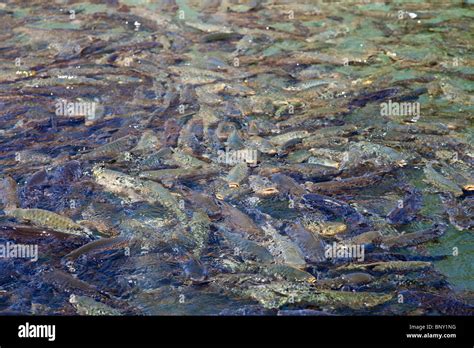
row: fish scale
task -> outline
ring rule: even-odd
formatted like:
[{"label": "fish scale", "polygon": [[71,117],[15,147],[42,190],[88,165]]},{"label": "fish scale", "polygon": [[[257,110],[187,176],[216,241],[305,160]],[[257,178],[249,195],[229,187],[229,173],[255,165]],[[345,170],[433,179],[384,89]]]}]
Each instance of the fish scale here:
[{"label": "fish scale", "polygon": [[7,215],[12,216],[16,218],[27,220],[33,223],[42,227],[58,231],[81,236],[88,235],[91,233],[86,228],[76,223],[69,218],[46,210],[38,209],[28,209],[16,208],[7,211]]}]

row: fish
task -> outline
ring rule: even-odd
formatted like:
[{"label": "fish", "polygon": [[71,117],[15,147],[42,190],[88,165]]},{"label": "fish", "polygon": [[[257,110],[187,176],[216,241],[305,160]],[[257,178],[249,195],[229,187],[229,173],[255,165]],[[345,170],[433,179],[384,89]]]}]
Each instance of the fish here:
[{"label": "fish", "polygon": [[302,150],[297,150],[292,152],[287,155],[286,160],[290,163],[301,163],[306,161],[311,157],[311,153],[308,150],[304,149]]},{"label": "fish", "polygon": [[26,183],[26,187],[29,188],[43,184],[47,181],[47,177],[48,177],[46,170],[43,169],[36,172],[32,175],[28,179]]},{"label": "fish", "polygon": [[96,183],[104,187],[108,191],[118,195],[127,197],[130,201],[135,202],[146,200],[146,198],[142,191],[143,182],[139,181],[135,178],[119,171],[111,170],[99,165],[95,165],[92,170],[92,175]]},{"label": "fish", "polygon": [[196,247],[194,251],[194,256],[199,257],[202,253],[202,252],[207,245],[209,237],[211,222],[208,216],[203,210],[199,209],[194,212],[191,220],[189,225],[191,238],[195,241]]},{"label": "fish", "polygon": [[332,237],[341,234],[345,233],[347,230],[347,225],[343,223],[339,222],[319,221],[308,219],[302,219],[302,223],[304,227],[313,233],[326,237]]},{"label": "fish", "polygon": [[323,166],[330,167],[338,169],[340,165],[340,162],[333,161],[325,158],[320,158],[312,156],[310,156],[307,158],[307,162],[313,164],[315,164]]},{"label": "fish", "polygon": [[403,295],[404,303],[413,304],[419,307],[426,308],[437,312],[441,312],[444,315],[450,315],[457,316],[461,315],[470,316],[474,315],[474,306],[463,302],[453,297],[449,297],[444,295],[440,295],[422,291],[404,290],[399,292],[402,297]]},{"label": "fish", "polygon": [[173,165],[174,163],[180,167],[187,168],[195,168],[208,167],[208,163],[197,158],[191,155],[178,150],[173,150],[171,157],[173,161]]},{"label": "fish", "polygon": [[91,232],[85,227],[75,222],[69,218],[47,210],[39,209],[32,209],[12,208],[5,211],[6,214],[17,219],[28,221],[38,226],[56,231],[68,234],[80,236],[90,236]]},{"label": "fish", "polygon": [[221,209],[221,213],[223,218],[223,223],[230,231],[235,231],[240,234],[245,235],[256,237],[264,237],[264,232],[248,215],[244,213],[239,209],[225,202],[220,202],[219,205]]},{"label": "fish", "polygon": [[258,169],[259,175],[267,176],[276,173],[282,173],[288,176],[290,176],[298,180],[300,179],[320,181],[329,179],[335,177],[341,173],[339,169],[319,165],[315,164],[305,163],[298,163],[294,164],[272,165],[261,165]]},{"label": "fish", "polygon": [[103,303],[97,301],[90,297],[84,296],[80,296],[75,294],[71,294],[69,298],[69,302],[76,310],[79,315],[96,316],[106,316],[104,315],[113,316],[118,316],[123,315],[121,311],[111,307]]},{"label": "fish", "polygon": [[470,95],[466,93],[461,89],[448,82],[446,79],[442,79],[439,84],[445,98],[450,101],[465,104],[473,104],[474,102],[474,98]]},{"label": "fish", "polygon": [[240,150],[244,148],[246,146],[245,145],[237,130],[238,129],[234,129],[227,138],[227,145],[230,149],[235,150]]},{"label": "fish", "polygon": [[77,159],[84,160],[92,160],[107,157],[115,157],[131,149],[135,146],[137,139],[138,138],[132,135],[127,135],[125,136],[98,147],[94,149],[87,153],[79,155]]},{"label": "fish", "polygon": [[248,239],[243,238],[237,233],[231,232],[225,228],[219,227],[220,231],[226,240],[232,245],[234,253],[238,256],[242,256],[244,259],[255,260],[264,263],[269,263],[273,261],[273,257],[271,253],[264,247],[257,243]]},{"label": "fish", "polygon": [[69,290],[70,291],[81,291],[81,292],[96,296],[100,294],[100,291],[94,286],[86,282],[79,279],[68,273],[58,269],[53,268],[42,273],[42,277],[47,283],[51,284],[59,291]]},{"label": "fish", "polygon": [[272,254],[277,262],[280,262],[293,267],[300,269],[305,269],[307,265],[305,258],[301,249],[286,236],[284,236],[279,233],[271,226],[268,225],[263,227],[265,232],[270,235],[270,239],[269,250]]},{"label": "fish", "polygon": [[207,269],[204,264],[194,257],[188,257],[185,261],[181,262],[181,265],[185,274],[186,278],[190,279],[194,283],[201,283],[205,281],[208,275]]},{"label": "fish", "polygon": [[154,219],[145,222],[134,219],[123,219],[120,224],[120,229],[123,236],[130,239],[130,244],[141,244],[142,248],[147,249],[169,247],[178,244],[187,249],[191,249],[195,247],[195,245],[185,230],[178,228],[174,228],[173,230],[169,230],[170,227],[176,227],[176,220],[166,217],[162,219]]},{"label": "fish", "polygon": [[255,120],[251,120],[248,124],[247,134],[250,136],[257,136],[260,134],[260,130],[258,122]]},{"label": "fish", "polygon": [[17,192],[17,183],[12,177],[8,175],[3,175],[5,176],[0,177],[0,202],[2,203],[5,210],[10,210],[10,209],[19,207],[20,204]]},{"label": "fish", "polygon": [[[472,294],[463,295],[451,289],[469,284],[469,248],[474,227],[474,173],[472,69],[469,14],[465,5],[434,6],[421,3],[380,7],[367,1],[333,6],[285,1],[196,0],[132,1],[107,1],[76,5],[75,12],[39,1],[32,7],[17,1],[0,2],[2,16],[0,94],[0,240],[30,245],[42,244],[37,264],[10,257],[0,261],[0,310],[3,314],[111,314],[254,315],[472,315]],[[138,306],[129,312],[127,303]],[[290,336],[306,334],[296,330]]]},{"label": "fish", "polygon": [[346,286],[356,287],[373,283],[377,279],[369,273],[363,272],[353,272],[351,273],[345,273],[337,277],[333,278],[327,278],[318,280],[316,286],[321,289],[340,289]]},{"label": "fish", "polygon": [[170,118],[165,121],[163,134],[165,146],[170,147],[170,148],[176,146],[178,140],[181,127],[178,123],[174,118]]},{"label": "fish", "polygon": [[307,148],[323,148],[327,147],[332,148],[341,148],[345,146],[349,143],[349,139],[345,137],[337,136],[319,137],[321,136],[311,137],[311,136],[302,140],[302,147]]},{"label": "fish", "polygon": [[227,41],[240,40],[242,37],[242,35],[235,33],[219,32],[215,32],[217,33],[211,33],[204,35],[201,39],[201,41],[207,43],[219,41]]},{"label": "fish", "polygon": [[198,208],[202,210],[212,219],[217,219],[221,214],[221,208],[217,205],[212,197],[203,193],[193,190],[192,190],[185,186],[183,186],[176,189],[180,192],[185,201],[189,204],[193,206],[200,207]]},{"label": "fish", "polygon": [[87,255],[91,253],[95,253],[102,252],[108,250],[119,249],[123,248],[128,247],[130,243],[130,239],[121,235],[116,237],[108,238],[102,238],[88,243],[74,250],[63,257],[64,260],[74,260],[78,258],[83,255]]},{"label": "fish", "polygon": [[285,232],[288,236],[301,250],[307,261],[313,263],[318,263],[326,261],[325,252],[325,243],[316,235],[307,230],[303,226],[299,221],[288,226],[285,230]]},{"label": "fish", "polygon": [[148,155],[140,158],[136,162],[136,166],[137,170],[145,171],[156,170],[164,165],[164,160],[168,158],[172,153],[171,148],[165,147],[159,150]]},{"label": "fish", "polygon": [[431,262],[421,261],[389,261],[385,262],[376,262],[365,264],[353,264],[346,266],[342,266],[336,269],[339,270],[350,270],[367,269],[376,272],[388,272],[392,271],[397,272],[409,272],[431,268],[432,264]]},{"label": "fish", "polygon": [[312,135],[303,140],[303,145],[306,146],[310,145],[314,141],[322,138],[333,137],[346,137],[350,136],[354,134],[358,131],[358,127],[354,125],[343,125],[339,126],[334,126],[324,127],[320,129]]},{"label": "fish", "polygon": [[328,313],[328,312],[310,309],[297,309],[289,310],[291,309],[287,309],[283,310],[279,310],[277,314],[279,316],[332,316],[335,314]]},{"label": "fish", "polygon": [[308,89],[315,88],[328,85],[332,83],[334,83],[334,81],[325,80],[319,79],[313,79],[315,80],[310,80],[297,83],[284,88],[284,90],[288,91],[297,92],[304,91]]},{"label": "fish", "polygon": [[456,183],[445,177],[439,173],[433,168],[431,164],[427,164],[423,170],[427,182],[443,192],[447,192],[452,193],[455,197],[459,197],[463,195],[462,188],[457,185]]},{"label": "fish", "polygon": [[415,214],[421,209],[422,200],[421,191],[414,189],[402,200],[400,200],[397,206],[387,215],[387,219],[390,223],[395,224],[406,224],[410,222],[416,218]]},{"label": "fish", "polygon": [[278,148],[274,145],[267,139],[264,138],[260,136],[251,136],[247,139],[246,144],[251,148],[257,150],[262,153],[270,155],[274,155],[278,152]]},{"label": "fish", "polygon": [[361,285],[370,283],[374,281],[374,277],[371,275],[367,273],[363,272],[355,272],[353,273],[348,273],[344,274],[340,277],[344,284],[355,285]]},{"label": "fish", "polygon": [[360,310],[372,308],[388,302],[393,298],[393,294],[382,294],[366,292],[351,292],[317,289],[311,289],[309,284],[290,283],[286,281],[275,282],[265,284],[249,286],[246,290],[235,291],[238,295],[249,297],[257,301],[266,308],[281,308],[286,305],[295,304],[295,305],[302,304],[320,307],[343,308],[349,308],[355,310]]},{"label": "fish", "polygon": [[266,198],[277,195],[279,192],[277,185],[273,184],[270,180],[264,177],[253,175],[249,176],[249,184],[251,188],[257,197]]},{"label": "fish", "polygon": [[311,193],[309,193],[302,196],[303,202],[308,206],[314,209],[320,210],[322,212],[327,213],[335,217],[341,217],[345,220],[347,224],[356,224],[356,225],[364,223],[365,221],[364,217],[354,208],[347,203],[327,196]]},{"label": "fish", "polygon": [[337,180],[324,181],[320,182],[309,182],[305,184],[305,188],[309,191],[313,193],[317,193],[327,195],[343,194],[350,190],[362,189],[378,183],[382,180],[383,176],[373,173],[369,173],[361,176],[356,177],[344,178],[337,178]]},{"label": "fish", "polygon": [[314,283],[318,280],[311,274],[298,268],[283,264],[270,264],[268,265],[264,265],[259,267],[260,271],[264,274],[273,276],[290,281],[295,282],[303,282]]},{"label": "fish", "polygon": [[382,234],[378,231],[367,231],[351,238],[349,244],[379,244],[382,238]]},{"label": "fish", "polygon": [[229,172],[226,178],[224,179],[228,182],[228,186],[231,188],[239,188],[241,183],[247,179],[249,174],[249,170],[247,164],[245,163],[239,163],[234,166]]},{"label": "fish", "polygon": [[457,200],[451,195],[447,195],[440,198],[444,205],[449,218],[449,222],[457,229],[461,231],[466,230],[474,230],[474,197],[465,197],[461,202],[457,202]]},{"label": "fish", "polygon": [[171,66],[167,68],[172,72],[172,74],[178,75],[183,83],[191,85],[200,85],[212,83],[218,81],[224,80],[228,80],[228,76],[222,73],[210,70],[201,69],[189,66]]},{"label": "fish", "polygon": [[178,138],[177,145],[183,152],[191,154],[199,154],[205,151],[204,147],[201,142],[203,137],[203,121],[197,117],[193,116],[193,118],[189,121],[186,124],[181,130]]},{"label": "fish", "polygon": [[442,236],[446,230],[446,225],[436,225],[431,228],[425,230],[409,233],[402,234],[398,236],[388,237],[382,238],[380,245],[380,247],[384,249],[399,248],[417,245],[430,241],[435,240]]},{"label": "fish", "polygon": [[120,172],[104,168],[97,165],[93,169],[93,176],[96,182],[107,190],[113,193],[124,196],[135,202],[142,201],[146,201],[152,203],[159,203],[176,215],[176,216],[182,224],[186,224],[187,220],[187,217],[185,213],[180,207],[178,200],[165,188],[160,184],[156,182],[136,178]]},{"label": "fish", "polygon": [[377,102],[381,100],[387,100],[396,96],[400,92],[400,88],[388,88],[380,90],[373,92],[365,93],[352,99],[349,103],[349,108],[363,107],[367,105],[365,104]]},{"label": "fish", "polygon": [[216,198],[220,201],[232,202],[240,199],[246,195],[252,192],[252,189],[247,185],[246,184],[242,185],[230,187],[229,188],[229,184],[225,184],[219,188],[215,191],[215,198]]},{"label": "fish", "polygon": [[299,130],[297,131],[291,131],[289,132],[276,135],[267,139],[271,144],[277,147],[281,146],[291,140],[303,139],[310,136],[310,132],[306,130]]},{"label": "fish", "polygon": [[271,181],[277,184],[279,192],[283,193],[288,195],[289,194],[294,197],[301,197],[308,192],[306,190],[302,185],[299,184],[291,177],[281,173],[278,173],[271,175]]},{"label": "fish", "polygon": [[223,141],[227,140],[230,135],[235,131],[237,130],[237,128],[236,124],[232,122],[222,121],[221,123],[220,121],[216,129],[215,133],[219,140]]},{"label": "fish", "polygon": [[159,182],[174,182],[178,180],[197,180],[211,177],[219,173],[218,169],[207,166],[205,167],[179,168],[144,171],[139,173],[139,178],[151,180]]},{"label": "fish", "polygon": [[347,171],[354,170],[357,168],[369,168],[373,167],[374,169],[383,168],[398,168],[405,167],[408,163],[409,157],[404,153],[387,146],[364,141],[350,144],[350,146],[341,165],[341,169]]},{"label": "fish", "polygon": [[129,151],[132,153],[148,152],[160,149],[162,145],[160,140],[157,135],[153,130],[147,129],[142,134],[135,147],[134,147]]}]

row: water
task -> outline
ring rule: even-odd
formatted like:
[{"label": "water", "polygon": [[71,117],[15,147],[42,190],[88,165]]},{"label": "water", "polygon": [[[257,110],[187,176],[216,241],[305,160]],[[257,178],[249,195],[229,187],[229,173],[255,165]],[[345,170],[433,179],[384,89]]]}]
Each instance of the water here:
[{"label": "water", "polygon": [[[385,237],[427,229],[436,223],[446,224],[446,231],[437,241],[390,252],[435,259],[427,278],[446,283],[439,287],[428,285],[427,292],[472,303],[474,251],[472,215],[473,155],[473,99],[472,4],[465,2],[431,4],[420,1],[384,3],[361,1],[346,2],[226,1],[126,1],[103,4],[79,3],[50,6],[43,1],[0,3],[0,174],[14,178],[20,208],[42,209],[66,216],[93,231],[94,239],[130,236],[130,245],[97,250],[69,263],[64,256],[91,240],[87,237],[72,236],[26,221],[17,220],[7,211],[13,197],[0,189],[0,244],[12,243],[39,246],[38,261],[12,257],[0,259],[0,311],[33,314],[76,314],[68,300],[71,294],[84,294],[128,314],[212,315],[223,314],[275,314],[277,309],[267,309],[263,300],[247,294],[246,287],[282,281],[280,277],[245,281],[226,288],[234,277],[257,277],[255,269],[241,271],[255,262],[222,236],[222,227],[239,234],[272,251],[276,263],[282,262],[269,236],[246,235],[245,230],[258,231],[267,223],[286,239],[285,228],[301,219],[348,222],[347,217],[309,209],[294,192],[262,197],[244,177],[239,191],[228,201],[246,216],[209,216],[203,252],[197,256],[191,217],[200,208],[209,214],[209,204],[218,205],[215,194],[222,188],[231,166],[216,161],[217,154],[230,145],[215,135],[219,122],[233,122],[246,149],[257,141],[247,131],[250,121],[259,121],[259,136],[271,142],[259,148],[259,164],[249,172],[270,179],[273,172],[266,167],[292,165],[291,153],[323,148],[339,154],[329,159],[340,164],[352,145],[363,141],[388,147],[406,156],[406,164],[396,165],[390,154],[368,155],[368,159],[321,174],[290,169],[286,172],[301,190],[310,189],[310,184],[377,173],[383,175],[381,182],[328,194],[355,207],[364,217],[364,226],[350,226],[343,240],[369,230],[379,230]],[[193,169],[167,154],[150,162],[150,156],[166,146],[186,153],[218,169],[216,174],[160,182],[176,200],[178,208],[148,199],[130,189],[113,190],[97,183],[92,171],[98,165],[136,177],[151,162],[155,169],[183,168],[188,175]],[[391,225],[385,219],[411,187],[421,190],[422,205],[409,224]],[[420,291],[422,275],[411,272],[415,285],[401,285],[392,280],[383,285],[354,286],[355,292]],[[429,163],[464,191],[459,197],[427,180],[422,169]],[[400,309],[393,299],[368,311],[344,308],[335,309],[335,314],[409,314],[414,308]],[[283,132],[302,130],[322,137],[314,146],[307,146],[304,139],[289,139],[287,144],[272,145],[272,137]],[[334,263],[306,264],[305,270],[321,279],[338,276],[335,266],[348,263],[340,260]],[[126,136],[134,140],[129,146],[112,148],[89,158],[83,155]],[[410,111],[381,112],[384,103],[419,103]],[[328,126],[356,125],[356,131],[342,134],[326,133]],[[461,227],[452,224],[452,214],[463,204],[467,209],[460,213]],[[197,281],[187,268],[190,261],[204,280]],[[187,188],[203,194],[207,201],[190,198]],[[57,104],[61,99],[72,106],[58,113]],[[180,221],[172,209],[182,209],[186,221]],[[331,305],[317,304],[309,307],[331,311]],[[146,130],[151,131],[154,142],[141,138]],[[80,279],[92,287],[86,290],[73,280]],[[70,278],[58,280],[57,271],[65,272]],[[306,308],[304,304],[289,303],[288,308]],[[453,206],[442,201],[451,197]],[[383,252],[372,245],[371,252]],[[140,140],[143,149],[134,148]]]}]

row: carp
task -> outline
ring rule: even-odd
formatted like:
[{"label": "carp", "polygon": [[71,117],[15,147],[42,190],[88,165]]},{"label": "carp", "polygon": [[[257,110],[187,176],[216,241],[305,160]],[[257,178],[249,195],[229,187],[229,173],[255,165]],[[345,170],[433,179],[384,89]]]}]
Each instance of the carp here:
[{"label": "carp", "polygon": [[252,176],[249,176],[249,181],[250,187],[256,195],[257,197],[266,198],[272,196],[273,196],[279,193],[278,189],[276,186],[278,185],[273,184],[271,181],[264,177],[254,175],[250,175]]},{"label": "carp", "polygon": [[220,231],[225,238],[229,243],[233,246],[234,254],[238,256],[242,256],[244,259],[257,260],[264,263],[269,263],[273,261],[273,257],[271,253],[264,247],[253,241],[246,239],[242,237],[238,234],[231,232],[226,229],[221,227]]},{"label": "carp", "polygon": [[117,171],[103,168],[99,166],[95,166],[93,169],[93,177],[98,184],[106,188],[110,192],[126,196],[133,201],[147,201],[151,203],[159,203],[174,213],[181,223],[186,223],[187,219],[185,212],[182,210],[178,201],[169,191],[160,184],[156,182],[139,179]]},{"label": "carp", "polygon": [[246,214],[237,208],[227,203],[220,201],[219,206],[220,204],[223,219],[223,223],[229,230],[236,231],[243,235],[247,235],[255,237],[263,237],[264,233],[260,227]]},{"label": "carp", "polygon": [[29,221],[35,225],[56,231],[73,235],[84,236],[90,236],[91,232],[85,227],[75,222],[69,218],[47,210],[39,209],[31,209],[14,208],[4,211],[9,216],[15,217],[17,219]]},{"label": "carp", "polygon": [[325,252],[325,243],[316,235],[304,228],[300,222],[298,222],[288,226],[285,230],[286,233],[289,237],[301,250],[303,254],[308,261],[312,263],[317,263],[326,261]]},{"label": "carp", "polygon": [[426,230],[403,234],[399,236],[391,237],[387,237],[382,239],[380,245],[383,249],[398,248],[417,245],[433,240],[437,239],[445,233],[446,226],[442,225],[438,225]]},{"label": "carp", "polygon": [[130,150],[136,143],[138,137],[131,135],[127,135],[123,137],[98,147],[87,153],[77,156],[83,160],[91,160],[106,157],[114,157],[119,155],[126,151]]},{"label": "carp", "polygon": [[454,182],[439,173],[433,168],[431,164],[427,164],[424,169],[425,178],[427,182],[443,192],[447,192],[451,193],[457,197],[464,195],[461,187],[460,187]]},{"label": "carp", "polygon": [[337,270],[346,270],[367,269],[371,270],[375,272],[387,272],[391,271],[400,272],[409,272],[426,269],[432,267],[432,263],[423,261],[389,261],[385,262],[375,262],[367,264],[353,264],[339,267]]},{"label": "carp", "polygon": [[415,219],[415,213],[421,209],[422,198],[419,190],[414,189],[402,200],[399,201],[399,203],[387,216],[388,221],[393,224],[406,224],[410,222]]},{"label": "carp", "polygon": [[15,180],[9,175],[4,175],[6,176],[0,177],[0,201],[3,205],[5,210],[18,207],[19,205],[19,199],[17,193],[17,184]]},{"label": "carp", "polygon": [[102,316],[106,315],[113,316],[118,316],[122,315],[122,312],[103,303],[97,301],[92,298],[86,296],[82,296],[71,294],[69,300],[69,301],[76,310],[79,315],[98,316]]},{"label": "carp", "polygon": [[259,268],[261,273],[268,275],[294,282],[303,282],[314,283],[318,280],[311,274],[298,268],[283,264],[271,264],[269,265],[260,266]]},{"label": "carp", "polygon": [[209,238],[209,236],[211,221],[206,213],[203,210],[199,209],[194,212],[191,220],[189,225],[191,238],[196,242],[196,248],[193,254],[197,257],[199,257],[206,246]]},{"label": "carp", "polygon": [[232,168],[225,179],[228,183],[229,188],[239,188],[241,183],[248,178],[249,172],[249,171],[248,167],[246,163],[239,163]]},{"label": "carp", "polygon": [[120,249],[129,246],[130,240],[129,238],[121,236],[117,236],[119,237],[104,238],[90,242],[74,250],[68,254],[64,256],[65,259],[74,260],[82,255],[86,255],[91,253],[95,253],[102,252],[107,250]]},{"label": "carp", "polygon": [[339,234],[341,234],[347,231],[347,225],[343,223],[338,222],[320,221],[316,221],[308,219],[303,219],[302,222],[304,227],[313,233],[326,237],[333,237]]}]

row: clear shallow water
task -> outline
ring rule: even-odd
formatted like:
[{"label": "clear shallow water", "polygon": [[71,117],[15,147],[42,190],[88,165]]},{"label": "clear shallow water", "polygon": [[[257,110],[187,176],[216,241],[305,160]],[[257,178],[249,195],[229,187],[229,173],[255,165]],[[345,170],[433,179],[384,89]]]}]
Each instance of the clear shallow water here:
[{"label": "clear shallow water", "polygon": [[[360,188],[327,193],[331,197],[350,204],[367,219],[367,227],[349,226],[350,233],[357,234],[373,229],[390,236],[427,229],[435,223],[447,224],[446,232],[435,242],[388,251],[371,248],[372,252],[399,254],[416,257],[448,256],[441,260],[434,258],[433,282],[398,285],[392,280],[376,282],[384,276],[373,272],[375,279],[370,286],[355,286],[356,292],[396,293],[405,289],[472,301],[473,226],[455,227],[440,196],[450,195],[450,189],[428,182],[423,170],[430,162],[440,171],[451,168],[465,177],[444,174],[459,186],[471,185],[473,157],[472,4],[464,3],[431,5],[423,2],[365,3],[260,2],[122,1],[112,4],[76,3],[61,7],[34,0],[25,5],[13,1],[0,5],[1,26],[0,67],[0,172],[16,181],[20,208],[49,210],[92,228],[97,239],[120,235],[135,238],[130,247],[117,246],[86,253],[70,264],[63,257],[90,239],[60,234],[13,218],[5,209],[14,199],[2,190],[1,241],[37,245],[41,254],[36,262],[13,258],[0,260],[0,309],[6,313],[73,314],[79,312],[67,301],[72,293],[85,295],[129,314],[276,314],[276,309],[264,310],[265,300],[245,293],[246,282],[235,286],[237,294],[225,287],[221,275],[249,276],[225,262],[236,262],[241,266],[252,263],[234,252],[236,247],[223,237],[222,226],[237,234],[248,225],[246,220],[214,216],[197,263],[189,265],[194,249],[190,224],[181,231],[175,215],[156,202],[133,201],[129,192],[113,193],[91,175],[95,164],[133,176],[147,169],[189,168],[186,163],[149,159],[165,146],[190,154],[209,164],[230,144],[217,135],[219,122],[234,122],[246,150],[252,142],[248,124],[258,121],[260,136],[276,144],[276,154],[261,148],[259,164],[249,174],[272,179],[265,166],[273,166],[295,180],[301,190],[321,182],[355,177],[381,170],[355,160],[338,173],[326,175],[295,170],[293,152],[325,148],[340,154],[330,160],[340,163],[353,144],[365,142],[386,146],[407,156],[407,166],[391,168],[382,181]],[[225,198],[261,228],[268,223],[282,237],[290,224],[303,219],[348,222],[347,216],[306,208],[295,195],[259,196],[247,177],[242,183],[243,193]],[[203,178],[160,181],[178,201],[188,221],[205,204],[183,191],[190,188],[214,201],[232,166],[217,162],[218,172]],[[407,224],[387,224],[386,217],[406,194],[405,187],[420,189],[423,204]],[[57,113],[58,98],[77,103],[96,103],[93,115]],[[382,105],[391,101],[420,103],[420,114],[382,114]],[[340,260],[332,264],[307,263],[303,269],[320,280],[338,276],[334,266],[346,263]],[[308,145],[304,138],[275,143],[276,134],[303,130],[327,140]],[[91,151],[128,135],[136,140],[132,145],[87,158]],[[393,301],[373,309],[372,314],[399,314],[400,310]],[[144,150],[132,151],[147,130],[152,132],[158,143],[144,142]],[[272,251],[277,263],[281,263],[271,241],[246,236]],[[355,126],[354,131],[334,135],[329,127]],[[363,310],[340,308],[334,314],[366,314]],[[472,199],[465,195],[453,198],[455,208]],[[332,312],[332,305],[314,304],[308,307]],[[249,282],[268,284],[282,280],[270,277]],[[305,308],[309,305],[288,303],[280,308]],[[447,314],[441,305],[433,313]],[[341,143],[332,143],[330,139],[342,138]],[[447,281],[438,286],[438,277]],[[296,208],[288,205],[294,198]],[[400,314],[412,313],[411,307]],[[392,260],[396,256],[380,256]]]}]

